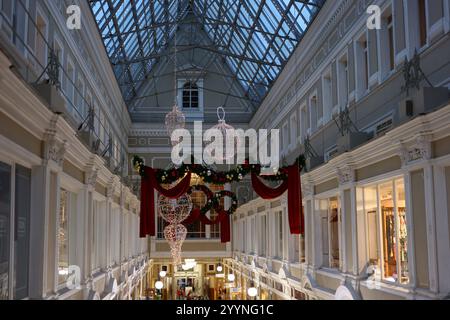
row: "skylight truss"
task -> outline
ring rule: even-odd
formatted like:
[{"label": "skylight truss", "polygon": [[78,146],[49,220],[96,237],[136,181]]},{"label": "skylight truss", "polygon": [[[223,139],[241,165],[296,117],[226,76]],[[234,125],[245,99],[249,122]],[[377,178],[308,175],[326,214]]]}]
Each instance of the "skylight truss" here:
[{"label": "skylight truss", "polygon": [[[188,12],[192,12],[210,38],[212,46],[206,46],[200,49],[212,51],[223,58],[231,69],[242,86],[245,98],[255,105],[259,105],[273,82],[278,76],[325,1],[319,0],[177,0],[89,0],[92,11],[98,25],[99,30],[125,100],[129,104],[140,94],[139,88],[163,55],[173,36],[177,25],[181,23]],[[222,94],[232,94],[230,90]]]}]

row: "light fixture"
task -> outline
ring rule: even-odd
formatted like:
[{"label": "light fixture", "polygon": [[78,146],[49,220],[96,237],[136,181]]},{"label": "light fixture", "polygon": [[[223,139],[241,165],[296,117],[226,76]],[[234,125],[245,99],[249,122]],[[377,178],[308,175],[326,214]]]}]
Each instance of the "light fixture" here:
[{"label": "light fixture", "polygon": [[163,270],[162,269],[159,273],[159,275],[162,279],[163,278],[166,276],[167,272]]},{"label": "light fixture", "polygon": [[185,259],[185,263],[182,265],[182,269],[185,271],[192,269],[197,265],[197,261],[196,263],[195,259]]},{"label": "light fixture", "polygon": [[235,280],[235,275],[233,273],[229,273],[231,274],[228,274],[228,281],[230,282],[234,282]]},{"label": "light fixture", "polygon": [[159,280],[155,282],[155,287],[157,290],[161,290],[163,287],[163,282]]},{"label": "light fixture", "polygon": [[220,272],[222,272],[223,268],[220,263],[219,263],[217,267],[217,271]]},{"label": "light fixture", "polygon": [[[186,118],[183,112],[179,109],[177,101],[178,87],[177,80],[178,82],[177,75],[177,32],[175,30],[174,39],[174,91],[175,89],[174,96],[174,104],[171,112],[166,115],[165,120],[165,124],[167,132],[170,138],[171,143],[174,147],[176,145],[180,142],[172,139],[172,134],[175,130],[180,129],[184,129],[185,127]],[[177,25],[175,29],[177,31]]]},{"label": "light fixture", "polygon": [[252,285],[250,288],[248,288],[247,292],[249,297],[253,297],[252,298],[257,296],[258,291],[257,288]]},{"label": "light fixture", "polygon": [[[214,155],[213,157],[217,164],[221,164],[226,161],[234,158],[236,154],[235,150],[239,150],[240,146],[240,138],[236,135],[231,135],[227,132],[234,132],[235,128],[232,126],[227,124],[225,120],[225,115],[226,115],[225,111],[223,107],[217,108],[218,124],[212,127],[211,129],[217,130],[222,133],[224,147],[221,155],[219,151],[219,153]],[[227,153],[228,149],[228,144],[230,144],[234,147],[233,152]],[[227,141],[232,138],[235,141]]]}]

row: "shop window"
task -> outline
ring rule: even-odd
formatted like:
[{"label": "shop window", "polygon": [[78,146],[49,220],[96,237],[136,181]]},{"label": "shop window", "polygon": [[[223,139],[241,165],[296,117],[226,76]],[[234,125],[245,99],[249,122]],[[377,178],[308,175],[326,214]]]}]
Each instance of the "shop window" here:
[{"label": "shop window", "polygon": [[69,238],[68,222],[69,206],[70,196],[67,190],[61,189],[60,194],[59,224],[58,229],[58,283],[61,284],[65,282],[68,278],[69,258]]},{"label": "shop window", "polygon": [[321,223],[322,245],[322,264],[324,267],[339,268],[340,264],[339,236],[340,214],[339,202],[337,196],[332,198],[320,201]]},{"label": "shop window", "polygon": [[364,188],[363,197],[364,208],[366,219],[366,236],[368,263],[381,269],[381,278],[388,282],[406,284],[409,282],[408,260],[407,243],[408,239],[407,235],[405,193],[404,179],[397,179],[392,181],[375,186]]},{"label": "shop window", "polygon": [[[19,165],[9,165],[0,161],[0,300],[17,299],[25,299],[28,295],[29,252],[30,216],[31,184],[31,170]],[[9,260],[12,252],[14,256],[14,261]],[[13,221],[13,227],[11,230],[11,221]],[[12,288],[12,297],[10,294],[10,288]],[[13,184],[16,188],[11,188]]]},{"label": "shop window", "polygon": [[9,283],[10,281],[9,277],[10,255],[11,239],[10,235],[11,205],[11,167],[8,165],[0,162],[0,300],[5,300],[9,299]]}]

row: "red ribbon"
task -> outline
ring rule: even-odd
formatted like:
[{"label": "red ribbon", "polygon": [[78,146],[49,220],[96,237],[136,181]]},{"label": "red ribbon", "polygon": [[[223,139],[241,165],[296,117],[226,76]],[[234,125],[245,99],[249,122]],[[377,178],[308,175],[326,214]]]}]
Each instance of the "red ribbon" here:
[{"label": "red ribbon", "polygon": [[252,173],[252,184],[255,191],[260,197],[266,200],[274,199],[280,197],[284,192],[288,191],[288,217],[291,234],[304,234],[304,228],[303,209],[301,203],[301,186],[299,165],[297,163],[287,168],[287,179],[279,186],[275,188],[271,188],[265,185],[258,177],[255,173]]},{"label": "red ribbon", "polygon": [[155,236],[156,232],[155,227],[155,203],[154,190],[157,190],[161,194],[171,199],[177,199],[187,192],[190,186],[191,174],[189,171],[186,175],[176,186],[170,189],[164,189],[157,180],[156,172],[153,168],[145,167],[144,176],[141,180],[141,208],[140,231],[140,237],[143,238],[147,236]]}]

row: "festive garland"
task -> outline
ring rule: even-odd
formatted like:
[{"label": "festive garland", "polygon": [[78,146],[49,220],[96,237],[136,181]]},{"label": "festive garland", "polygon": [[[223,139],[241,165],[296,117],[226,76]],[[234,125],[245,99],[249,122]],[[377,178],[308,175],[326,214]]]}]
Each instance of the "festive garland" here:
[{"label": "festive garland", "polygon": [[214,208],[217,211],[224,209],[220,207],[220,199],[227,196],[232,199],[232,203],[230,207],[226,212],[228,215],[232,215],[237,209],[238,201],[236,196],[233,192],[226,190],[219,191],[214,194],[207,186],[203,185],[196,185],[190,187],[188,191],[189,195],[196,191],[200,191],[204,193],[207,199],[205,206],[200,209],[201,214],[205,215],[209,211]]},{"label": "festive garland", "polygon": [[[203,165],[195,164],[182,164],[180,167],[167,170],[157,169],[156,172],[156,177],[159,183],[164,184],[169,184],[175,182],[184,176],[188,172],[194,173],[200,177],[205,183],[209,183],[217,185],[223,185],[227,183],[238,182],[242,180],[248,174],[254,173],[268,181],[283,181],[287,179],[287,167],[283,167],[277,170],[274,175],[261,175],[261,170],[262,166],[258,164],[250,164],[247,160],[245,163],[236,167],[236,168],[226,172],[217,172]],[[136,155],[132,159],[133,166],[135,169],[141,176],[145,176],[145,166],[142,158]],[[305,158],[302,154],[296,161],[298,162],[300,169],[305,168]]]}]

